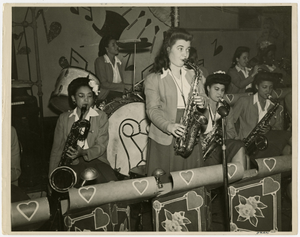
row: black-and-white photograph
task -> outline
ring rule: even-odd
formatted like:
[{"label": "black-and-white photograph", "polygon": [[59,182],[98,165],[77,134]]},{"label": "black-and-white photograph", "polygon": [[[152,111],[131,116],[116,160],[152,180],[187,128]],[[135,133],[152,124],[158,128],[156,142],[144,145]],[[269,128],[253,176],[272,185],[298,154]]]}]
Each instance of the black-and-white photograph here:
[{"label": "black-and-white photograph", "polygon": [[130,4],[16,4],[4,4],[3,46],[3,93],[2,155],[3,201],[2,227],[4,234],[40,233],[99,232],[107,234],[124,234],[128,232],[159,234],[170,232],[221,234],[228,232],[259,234],[298,234],[297,199],[297,133],[298,80],[297,55],[297,4],[142,4],[138,5]]}]

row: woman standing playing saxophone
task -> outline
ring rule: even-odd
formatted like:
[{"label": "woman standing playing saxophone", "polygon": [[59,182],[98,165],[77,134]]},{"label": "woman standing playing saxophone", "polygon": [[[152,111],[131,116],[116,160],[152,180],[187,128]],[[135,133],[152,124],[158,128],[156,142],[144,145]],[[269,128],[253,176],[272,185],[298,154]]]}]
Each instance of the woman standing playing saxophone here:
[{"label": "woman standing playing saxophone", "polygon": [[183,136],[185,131],[186,127],[179,123],[191,95],[194,102],[199,107],[205,107],[207,98],[205,94],[203,85],[200,80],[195,95],[189,94],[192,82],[195,74],[193,70],[188,70],[184,65],[184,61],[188,58],[191,45],[192,36],[186,30],[178,28],[172,28],[166,32],[161,50],[155,60],[153,69],[154,73],[150,74],[145,80],[146,112],[151,122],[149,133],[149,139],[147,153],[147,175],[152,177],[152,173],[157,167],[162,169],[167,173],[160,179],[164,183],[170,181],[170,172],[199,167],[203,165],[202,150],[199,143],[195,146],[191,155],[185,159],[179,155],[175,155],[174,146],[175,138]]}]

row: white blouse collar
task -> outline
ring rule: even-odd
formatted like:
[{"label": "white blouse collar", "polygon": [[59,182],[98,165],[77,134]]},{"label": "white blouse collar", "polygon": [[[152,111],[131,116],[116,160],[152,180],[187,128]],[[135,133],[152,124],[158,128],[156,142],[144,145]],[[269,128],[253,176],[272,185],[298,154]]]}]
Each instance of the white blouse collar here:
[{"label": "white blouse collar", "polygon": [[[111,62],[108,56],[107,56],[105,53],[104,58],[105,63],[111,63]],[[116,63],[119,63],[121,66],[122,63],[118,57],[116,55],[115,58]]]},{"label": "white blouse collar", "polygon": [[[98,112],[93,108],[91,106],[85,118],[85,119],[89,118],[88,119],[91,117],[94,117],[99,116]],[[79,120],[78,114],[76,113],[77,109],[77,106],[69,116],[70,117],[75,116],[75,121]]]},{"label": "white blouse collar", "polygon": [[[169,73],[172,77],[172,75],[171,72],[169,68],[166,70],[164,68],[162,69],[163,73],[161,75],[161,79],[165,78]],[[187,68],[186,67],[182,67],[182,77],[186,77],[185,76],[187,72]]]}]

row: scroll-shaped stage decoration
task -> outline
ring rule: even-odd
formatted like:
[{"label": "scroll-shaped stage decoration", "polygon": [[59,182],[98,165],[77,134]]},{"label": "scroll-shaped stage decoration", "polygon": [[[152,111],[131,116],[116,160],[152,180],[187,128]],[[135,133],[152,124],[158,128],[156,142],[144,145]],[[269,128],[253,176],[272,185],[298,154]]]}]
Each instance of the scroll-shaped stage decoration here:
[{"label": "scroll-shaped stage decoration", "polygon": [[48,200],[46,197],[42,197],[44,198],[41,198],[29,200],[17,202],[11,204],[11,222],[12,228],[17,229],[19,228],[17,227],[30,227],[33,229],[36,224],[41,223],[47,221],[50,217],[50,209]]},{"label": "scroll-shaped stage decoration", "polygon": [[144,177],[146,178],[133,179],[121,181],[112,182],[90,186],[85,186],[78,189],[73,188],[69,190],[70,202],[70,210],[75,209],[83,208],[91,206],[97,206],[108,203],[124,201],[141,199],[142,200],[153,197],[158,195],[159,191],[156,181],[154,177]]},{"label": "scroll-shaped stage decoration", "polygon": [[[223,181],[223,169],[221,164],[212,166],[186,170],[181,171],[171,172],[171,174],[173,181],[173,187],[172,192],[177,191],[181,191],[190,190],[194,188],[208,185],[221,184]],[[238,180],[243,177],[244,170],[243,166],[239,163],[238,164],[232,163],[228,163],[228,182],[230,183]]]},{"label": "scroll-shaped stage decoration", "polygon": [[292,167],[292,156],[290,155],[286,155],[284,156],[280,156],[264,158],[256,159],[256,160],[258,167],[258,172],[256,176],[257,177],[264,177],[280,173],[291,171]]}]

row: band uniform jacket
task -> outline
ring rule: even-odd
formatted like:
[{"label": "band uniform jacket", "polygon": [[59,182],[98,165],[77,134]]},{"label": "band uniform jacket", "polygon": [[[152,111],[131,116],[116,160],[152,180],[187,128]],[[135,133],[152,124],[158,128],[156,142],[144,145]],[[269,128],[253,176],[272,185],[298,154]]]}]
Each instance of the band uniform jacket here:
[{"label": "band uniform jacket", "polygon": [[[90,161],[94,159],[98,159],[103,162],[109,165],[109,161],[107,159],[107,148],[109,136],[108,133],[108,121],[106,113],[100,110],[96,109],[94,110],[98,112],[98,116],[94,116],[90,117],[90,129],[87,138],[87,143],[89,147],[87,154],[84,158],[86,161]],[[69,110],[68,112],[62,113],[59,117],[55,129],[53,146],[51,151],[49,169],[49,175],[58,166],[68,135],[75,120],[75,116],[68,117],[74,112]]]},{"label": "band uniform jacket", "polygon": [[[233,112],[228,115],[233,117],[229,119],[228,118],[228,122],[233,122],[235,125],[236,133],[232,133],[228,134],[228,138],[235,139],[239,139],[241,140],[247,137],[250,133],[255,127],[258,123],[258,107],[256,103],[254,103],[254,95],[242,97],[234,104],[233,108]],[[280,105],[273,116],[270,120],[271,130],[281,130],[282,119],[283,113],[283,109],[281,105]],[[271,103],[267,109],[269,111],[275,104],[271,102]],[[239,123],[237,123],[238,121],[239,119]]]},{"label": "band uniform jacket", "polygon": [[[153,73],[146,77],[145,82],[144,81],[146,100],[146,112],[151,121],[149,132],[149,137],[154,140],[160,144],[165,145],[170,145],[173,139],[173,135],[167,131],[168,125],[175,122],[177,113],[177,95],[177,89],[172,77],[167,69],[167,73],[162,74],[158,73]],[[195,74],[193,70],[186,70],[185,68],[186,72],[185,77],[190,85],[191,85],[194,79]],[[198,86],[199,95],[205,97],[205,107],[207,103],[207,97],[205,93],[203,84],[200,79]]]}]

